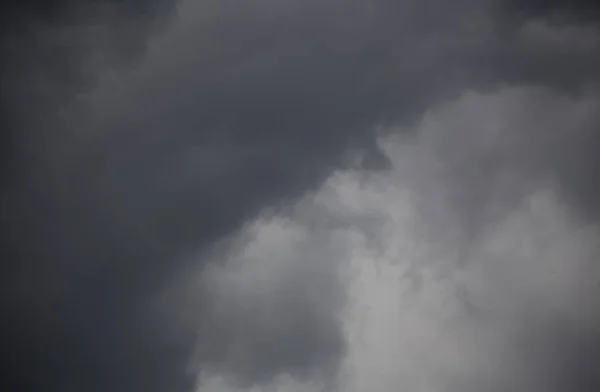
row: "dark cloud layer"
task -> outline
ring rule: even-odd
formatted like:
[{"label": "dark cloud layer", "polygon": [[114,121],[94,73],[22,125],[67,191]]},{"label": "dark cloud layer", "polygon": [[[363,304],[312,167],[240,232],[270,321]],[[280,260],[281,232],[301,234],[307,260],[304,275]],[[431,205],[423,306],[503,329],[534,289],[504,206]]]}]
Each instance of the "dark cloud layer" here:
[{"label": "dark cloud layer", "polygon": [[[2,4],[1,14],[2,32],[0,47],[2,57],[1,78],[2,88],[0,125],[2,133],[2,315],[2,387],[13,390],[50,390],[63,391],[75,389],[98,390],[163,390],[189,387],[182,382],[180,362],[166,360],[176,352],[180,356],[176,342],[162,344],[155,332],[137,332],[140,322],[136,326],[129,321],[140,317],[119,308],[118,294],[110,281],[119,277],[115,270],[91,279],[82,264],[102,269],[103,259],[114,257],[98,247],[102,240],[93,242],[94,233],[84,231],[93,224],[94,214],[87,214],[91,221],[75,220],[77,197],[61,200],[54,193],[57,167],[50,167],[60,145],[69,142],[61,112],[81,94],[93,88],[102,66],[120,67],[141,56],[148,36],[168,18],[174,5],[167,2],[91,1],[10,1]],[[107,236],[111,233],[100,229],[98,234]],[[74,232],[82,233],[82,237],[70,236]],[[166,359],[160,365],[156,358]]]},{"label": "dark cloud layer", "polygon": [[517,14],[522,13],[522,15],[530,16],[556,18],[560,21],[567,22],[574,19],[578,21],[593,21],[600,18],[600,7],[596,1],[590,0],[576,0],[572,1],[560,0],[530,0],[516,1],[510,0],[503,3],[508,13]]},{"label": "dark cloud layer", "polygon": [[[597,30],[583,30],[569,21],[575,32],[555,38],[553,24],[544,24],[550,14],[592,17],[598,13],[592,2],[526,2],[502,6],[507,15],[527,15],[523,23],[510,24],[493,4],[483,1],[373,1],[362,4],[345,0],[272,2],[267,0],[248,3],[217,1],[182,2],[179,15],[174,15],[176,4],[165,1],[54,3],[29,1],[9,4],[3,14],[2,123],[3,139],[2,215],[3,278],[6,329],[5,380],[14,390],[189,391],[194,376],[185,373],[195,339],[195,329],[172,332],[153,306],[157,296],[186,265],[188,252],[205,251],[262,210],[302,195],[347,158],[347,151],[364,152],[370,168],[384,165],[375,147],[378,126],[416,120],[423,110],[467,88],[488,89],[507,84],[548,86],[578,95],[598,81],[600,62]],[[285,326],[271,337],[270,349],[252,366],[228,355],[227,339],[202,334],[197,344],[207,346],[205,362],[216,363],[226,372],[240,372],[246,385],[288,371],[300,375],[338,360],[345,350],[333,316],[316,308],[301,308],[302,324]],[[596,122],[567,142],[573,145],[562,161],[546,165],[555,171],[566,196],[587,220],[598,217],[600,190],[595,183],[599,134]],[[241,332],[227,323],[244,324],[243,317],[209,320],[211,299],[200,296],[197,318],[228,338]],[[304,306],[303,299],[281,292],[281,306]],[[589,360],[568,374],[564,389],[596,356],[594,348]],[[256,342],[251,336],[244,347],[251,352]],[[564,333],[565,347],[576,338]],[[579,390],[593,390],[593,379]],[[257,328],[257,339],[265,339],[265,331]],[[301,345],[301,356],[289,354]]]}]

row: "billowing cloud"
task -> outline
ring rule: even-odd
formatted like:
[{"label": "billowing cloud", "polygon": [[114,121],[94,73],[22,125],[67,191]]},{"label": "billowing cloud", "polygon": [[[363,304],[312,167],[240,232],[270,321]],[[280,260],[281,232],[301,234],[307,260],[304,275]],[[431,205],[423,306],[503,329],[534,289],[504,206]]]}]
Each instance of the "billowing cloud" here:
[{"label": "billowing cloud", "polygon": [[[213,362],[199,373],[199,391],[243,391],[248,369],[261,365],[267,356],[273,364],[286,364],[288,342],[278,339],[280,331],[311,348],[305,337],[295,336],[296,328],[305,324],[288,312],[298,309],[299,298],[323,319],[339,323],[346,346],[338,367],[307,377],[288,371],[261,381],[251,390],[289,392],[312,390],[443,391],[495,390],[536,391],[595,390],[599,382],[594,367],[600,353],[596,344],[598,336],[597,285],[598,227],[580,216],[560,187],[562,161],[550,158],[571,152],[568,143],[539,143],[548,125],[562,119],[574,125],[587,122],[591,107],[598,107],[597,98],[570,100],[556,93],[520,88],[489,94],[469,93],[426,114],[409,138],[405,131],[380,141],[391,166],[389,170],[366,174],[360,170],[342,170],[332,175],[317,192],[309,194],[288,212],[259,219],[241,231],[237,246],[225,252],[225,263],[199,276],[211,282],[211,292],[221,313],[243,318],[229,323],[231,329],[241,328],[226,340],[227,361]],[[330,324],[316,323],[321,329],[312,333],[313,342],[331,335]],[[536,104],[543,101],[549,114],[550,119],[532,116]],[[555,130],[552,135],[576,140],[576,135]],[[343,292],[343,302],[331,302],[338,297],[323,287]],[[241,362],[251,368],[238,368],[240,358],[246,358],[253,344],[251,359]],[[468,206],[464,198],[470,194],[478,195]],[[491,190],[490,195],[477,194],[483,188]],[[536,141],[536,151],[527,145]],[[296,349],[298,360],[304,350]],[[191,278],[191,288],[199,282]]]},{"label": "billowing cloud", "polygon": [[[576,297],[595,273],[580,277],[571,269],[548,281],[539,260],[550,257],[560,271],[568,257],[593,266],[591,225],[597,221],[598,80],[600,35],[592,7],[581,13],[565,2],[440,1],[257,0],[251,1],[58,2],[53,6],[29,1],[3,12],[2,126],[6,136],[2,166],[2,228],[4,305],[11,389],[166,391],[200,389],[269,387],[317,389],[471,388],[499,388],[507,385],[540,387],[554,377],[553,388],[572,388],[569,377],[594,380],[591,371],[580,371],[594,361],[594,334],[577,332],[579,316],[566,311],[566,323],[555,328],[552,308],[523,319],[533,301],[528,284],[551,297],[545,303],[577,307]],[[537,242],[536,216],[547,217],[554,257],[544,256],[536,244],[531,253],[512,253],[515,232],[525,241]],[[423,379],[401,384],[395,373],[409,374],[416,363],[402,352],[432,351],[428,338],[436,341],[440,353],[424,355]],[[533,331],[532,365],[516,366],[517,338],[529,340]],[[401,282],[384,283],[370,268],[375,264],[388,265]],[[589,353],[579,368],[554,353],[575,353],[582,343]],[[362,308],[355,316],[368,319],[364,332],[347,318],[352,303]],[[463,283],[438,276],[454,272],[480,288],[457,290]],[[489,355],[488,378],[473,375]],[[418,253],[409,264],[388,252]],[[488,328],[470,318],[491,312]],[[413,336],[411,347],[395,346],[401,335]],[[359,270],[356,279],[338,275],[353,265]],[[428,309],[441,309],[452,319],[451,326]],[[495,273],[498,264],[506,280],[496,288]],[[413,216],[419,223],[408,223],[394,214]],[[357,174],[349,179],[342,174],[350,166]],[[595,320],[590,316],[584,323],[593,332]],[[462,366],[448,364],[455,354]]]}]

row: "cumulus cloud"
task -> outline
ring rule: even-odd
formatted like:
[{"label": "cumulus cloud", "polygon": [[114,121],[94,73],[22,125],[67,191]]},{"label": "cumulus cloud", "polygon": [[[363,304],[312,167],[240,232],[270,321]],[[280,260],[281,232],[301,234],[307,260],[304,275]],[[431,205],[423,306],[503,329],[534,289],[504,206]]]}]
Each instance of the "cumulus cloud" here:
[{"label": "cumulus cloud", "polygon": [[[317,192],[307,195],[286,214],[259,219],[241,232],[236,250],[226,252],[225,262],[201,277],[209,280],[220,310],[244,317],[228,324],[242,329],[226,340],[231,363],[220,362],[199,373],[199,391],[242,391],[239,378],[245,371],[232,366],[245,352],[251,338],[257,344],[245,366],[259,366],[265,354],[285,362],[286,355],[272,352],[271,344],[285,350],[279,331],[290,337],[299,324],[289,310],[302,308],[281,306],[299,300],[310,303],[312,313],[341,324],[346,347],[339,367],[309,379],[285,372],[262,381],[251,390],[284,392],[309,390],[376,391],[507,390],[595,390],[598,381],[593,370],[598,353],[596,345],[598,318],[595,298],[597,290],[598,227],[580,218],[555,185],[557,172],[530,152],[527,140],[540,140],[539,130],[545,130],[545,119],[522,120],[533,108],[529,101],[561,104],[557,118],[570,118],[570,124],[586,120],[580,108],[591,103],[586,100],[573,100],[568,106],[561,95],[527,89],[510,89],[488,95],[470,93],[427,114],[410,138],[405,133],[381,140],[381,147],[392,163],[389,171],[366,174],[358,170],[343,170],[332,175]],[[457,189],[473,192],[485,184],[488,189],[502,188],[467,209]],[[342,302],[332,302],[331,286],[344,293]],[[323,323],[312,339],[328,336],[330,329]],[[478,219],[477,236],[466,236],[474,219]],[[537,154],[558,153],[538,146]],[[458,134],[457,123],[463,133],[478,131],[468,137]],[[266,339],[254,326],[270,331]],[[464,171],[464,160],[473,166],[469,173]],[[484,163],[493,157],[494,170]],[[295,339],[311,347],[305,339]]]}]

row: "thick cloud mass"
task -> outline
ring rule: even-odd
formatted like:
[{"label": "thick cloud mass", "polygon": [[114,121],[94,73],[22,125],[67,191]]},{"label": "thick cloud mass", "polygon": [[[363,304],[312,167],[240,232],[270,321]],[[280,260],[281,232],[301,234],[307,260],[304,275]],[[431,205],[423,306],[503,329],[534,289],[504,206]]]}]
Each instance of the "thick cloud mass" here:
[{"label": "thick cloud mass", "polygon": [[595,229],[600,211],[598,178],[600,42],[597,6],[591,2],[464,0],[385,0],[127,1],[90,1],[80,2],[9,2],[2,13],[2,258],[4,370],[12,390],[170,391],[226,391],[240,389],[291,391],[499,390],[536,391],[597,390],[598,344]]},{"label": "thick cloud mass", "polygon": [[[280,391],[331,390],[356,391],[373,390],[494,391],[498,390],[535,391],[596,390],[598,349],[598,226],[584,219],[568,204],[557,184],[560,162],[545,160],[570,151],[566,142],[549,148],[539,145],[535,155],[528,144],[539,140],[548,123],[568,119],[570,124],[586,123],[599,106],[597,98],[569,100],[543,89],[504,89],[494,94],[468,93],[434,111],[429,111],[410,137],[405,133],[381,140],[382,149],[391,162],[390,170],[367,174],[357,170],[342,170],[331,176],[317,192],[309,194],[283,216],[262,218],[242,231],[244,250],[230,252],[225,267],[219,266],[202,275],[214,283],[210,291],[223,311],[241,315],[246,308],[255,312],[247,319],[267,329],[287,328],[289,308],[278,305],[297,298],[296,286],[288,284],[290,270],[304,285],[303,302],[317,298],[336,298],[323,289],[315,277],[328,276],[332,268],[338,272],[333,281],[346,293],[346,300],[335,314],[347,345],[338,370],[324,379],[280,376],[271,381],[262,381],[253,391]],[[234,334],[237,342],[227,359],[233,363],[204,369],[199,378],[199,391],[242,391],[237,378],[245,371],[231,366],[246,355],[247,328]],[[547,118],[529,117],[536,101],[543,99],[547,108],[555,108]],[[252,358],[262,364],[262,355],[275,340],[259,340],[261,349],[256,347]],[[312,302],[312,311],[331,310],[331,302]],[[552,129],[555,136],[576,138],[575,127],[568,131]],[[464,164],[476,161],[480,164],[465,172]],[[475,193],[469,206],[464,198]],[[489,195],[478,194],[485,189],[493,190]],[[451,136],[462,136],[457,144]],[[325,324],[321,333],[329,331]]]}]

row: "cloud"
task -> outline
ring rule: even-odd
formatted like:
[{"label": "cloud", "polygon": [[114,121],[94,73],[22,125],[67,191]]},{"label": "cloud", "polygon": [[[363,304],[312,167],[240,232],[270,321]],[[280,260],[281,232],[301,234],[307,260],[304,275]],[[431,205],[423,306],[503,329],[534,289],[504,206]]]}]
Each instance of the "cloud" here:
[{"label": "cloud", "polygon": [[508,1],[503,3],[510,13],[519,13],[528,17],[535,16],[547,17],[564,22],[573,22],[573,20],[580,22],[597,22],[600,15],[600,9],[597,2],[589,0],[563,1],[565,0],[526,0],[521,2],[515,1]]},{"label": "cloud", "polygon": [[[106,240],[110,233],[102,230],[89,212],[82,210],[81,221],[76,216],[82,197],[58,195],[71,192],[69,181],[64,181],[65,166],[61,157],[74,147],[73,136],[85,115],[73,116],[78,95],[93,89],[107,68],[131,65],[142,56],[147,37],[160,29],[173,11],[174,3],[158,1],[138,2],[86,1],[82,2],[25,0],[21,2],[4,2],[0,10],[1,37],[0,42],[1,68],[0,126],[1,136],[0,166],[1,250],[2,318],[1,337],[3,349],[1,385],[6,389],[63,391],[72,389],[111,390],[116,385],[138,389],[182,388],[179,365],[166,359],[180,350],[173,342],[165,343],[153,327],[146,327],[149,337],[135,342],[131,337],[141,335],[126,318],[139,318],[117,309],[120,299],[118,277],[90,279],[87,268],[113,256],[99,251],[102,235]],[[154,357],[166,358],[151,378]],[[121,254],[118,264],[125,260]]]},{"label": "cloud", "polygon": [[[597,359],[598,315],[596,308],[598,238],[598,226],[581,217],[556,186],[563,161],[543,160],[571,147],[563,143],[547,147],[539,132],[546,132],[546,119],[533,115],[535,105],[543,101],[546,108],[561,107],[551,114],[575,124],[586,119],[581,107],[598,104],[586,98],[566,101],[560,94],[520,87],[489,94],[470,93],[427,113],[410,137],[405,131],[382,140],[380,145],[391,162],[390,170],[364,174],[361,170],[342,170],[333,174],[315,193],[308,194],[293,208],[282,215],[260,218],[242,231],[234,251],[228,251],[222,264],[201,275],[211,282],[220,311],[244,318],[228,325],[243,328],[226,340],[229,363],[222,361],[199,372],[199,391],[240,391],[248,388],[238,379],[248,370],[235,368],[235,362],[246,355],[249,342],[257,344],[245,366],[261,364],[267,354],[271,363],[284,364],[286,356],[270,350],[271,344],[284,349],[287,343],[272,331],[265,340],[262,330],[286,331],[285,336],[294,336],[289,307],[279,306],[294,301],[310,302],[312,313],[340,324],[346,346],[339,367],[307,379],[292,371],[259,381],[252,391],[294,392],[307,390],[376,391],[506,390],[537,391],[596,390],[598,379],[592,370]],[[476,192],[480,187],[494,190],[470,206],[462,204],[462,194]],[[342,302],[330,302],[335,296],[322,288],[332,286],[344,293]],[[327,336],[331,324],[322,324],[312,337]],[[476,219],[477,237],[468,235]],[[529,148],[528,141],[536,142],[536,155]],[[472,170],[465,171],[464,163],[472,164]],[[325,276],[325,285],[314,276]],[[493,168],[486,163],[493,157]]]},{"label": "cloud", "polygon": [[[598,208],[595,178],[597,134],[598,32],[595,23],[558,23],[544,10],[530,6],[525,19],[512,19],[521,9],[496,7],[497,2],[464,0],[460,2],[378,0],[363,4],[343,0],[258,2],[90,2],[76,7],[66,2],[40,9],[30,1],[4,14],[10,34],[2,41],[3,69],[2,125],[8,135],[2,167],[2,249],[9,263],[3,269],[7,331],[3,337],[18,360],[11,362],[13,389],[187,390],[195,377],[194,371],[215,373],[208,382],[260,388],[273,379],[304,388],[331,387],[353,348],[337,315],[345,308],[350,283],[338,280],[336,272],[361,246],[335,242],[330,233],[352,225],[369,232],[364,247],[388,247],[377,234],[389,215],[404,209],[386,198],[374,216],[334,205],[314,207],[310,197],[335,170],[353,165],[357,155],[362,179],[391,166],[418,198],[414,203],[428,247],[447,250],[469,266],[473,244],[486,239],[488,223],[503,219],[542,183],[581,225],[596,221]],[[382,154],[376,141],[395,132],[420,138],[414,143],[401,141],[401,152]],[[231,245],[248,224],[259,233],[250,256],[242,239]],[[325,219],[331,209],[342,208],[333,219]],[[431,320],[430,334],[437,335],[437,320]],[[271,243],[267,235],[281,236],[281,243]],[[279,218],[272,221],[264,217],[266,209]],[[196,348],[195,367],[186,367]],[[325,227],[313,235],[314,221]],[[320,249],[332,241],[332,254]],[[413,311],[420,317],[419,298]]]}]

